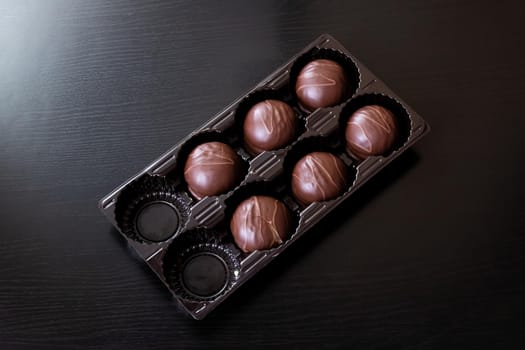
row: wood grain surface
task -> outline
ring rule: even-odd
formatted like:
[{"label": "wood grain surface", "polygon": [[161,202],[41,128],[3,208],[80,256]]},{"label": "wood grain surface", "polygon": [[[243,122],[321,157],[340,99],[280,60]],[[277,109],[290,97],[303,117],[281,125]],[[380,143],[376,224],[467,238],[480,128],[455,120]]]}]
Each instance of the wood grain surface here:
[{"label": "wood grain surface", "polygon": [[[521,349],[525,344],[525,121],[524,104],[525,88],[523,7],[519,1],[266,1],[262,2],[138,1],[0,1],[0,329],[0,349],[138,349],[243,348],[260,347],[302,349]],[[432,133],[384,171],[201,322],[183,316],[166,290],[97,211],[96,201],[246,91],[322,32],[334,35],[432,125]]]}]

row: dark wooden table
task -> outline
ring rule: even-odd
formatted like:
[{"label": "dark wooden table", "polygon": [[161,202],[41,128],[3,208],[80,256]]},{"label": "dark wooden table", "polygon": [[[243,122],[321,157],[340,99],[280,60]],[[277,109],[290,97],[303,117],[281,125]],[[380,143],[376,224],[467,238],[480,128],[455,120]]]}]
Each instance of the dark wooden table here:
[{"label": "dark wooden table", "polygon": [[[128,349],[260,347],[374,349],[516,349],[524,347],[525,327],[525,103],[524,7],[517,1],[341,1],[235,3],[164,1],[13,1],[0,1],[0,334],[0,348]],[[247,90],[321,33],[332,33],[432,125],[433,132],[388,168],[231,297],[204,321],[196,322],[177,312],[171,295],[130,250],[96,208],[97,200]]]}]

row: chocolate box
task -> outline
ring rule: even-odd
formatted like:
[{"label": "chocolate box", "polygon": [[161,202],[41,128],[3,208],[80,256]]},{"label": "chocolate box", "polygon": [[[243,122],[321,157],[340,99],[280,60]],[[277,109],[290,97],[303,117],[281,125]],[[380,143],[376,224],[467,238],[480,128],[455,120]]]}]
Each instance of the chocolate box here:
[{"label": "chocolate box", "polygon": [[[102,212],[170,291],[185,311],[195,319],[202,319],[237,289],[311,228],[379,171],[411,146],[430,130],[428,124],[337,41],[325,33],[246,93],[136,174],[105,196],[98,204]],[[268,124],[266,108],[278,118]],[[253,109],[262,102],[261,111]],[[281,101],[272,104],[264,101]],[[267,146],[273,149],[260,151]]]}]

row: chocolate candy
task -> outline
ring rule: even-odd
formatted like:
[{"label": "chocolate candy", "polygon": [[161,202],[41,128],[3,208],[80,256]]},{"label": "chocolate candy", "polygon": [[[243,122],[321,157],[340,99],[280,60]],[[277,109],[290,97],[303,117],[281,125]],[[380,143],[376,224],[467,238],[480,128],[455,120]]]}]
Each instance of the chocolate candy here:
[{"label": "chocolate candy", "polygon": [[281,148],[291,142],[296,133],[297,119],[293,110],[289,105],[284,102],[277,100],[265,100],[254,105],[248,112],[244,121],[243,127],[245,147],[252,155],[256,155],[262,152]]},{"label": "chocolate candy", "polygon": [[280,201],[274,198],[267,196],[252,196],[240,203],[236,209],[230,222],[230,229],[233,235],[235,241],[239,248],[245,252],[251,252],[257,250],[269,249],[280,244],[290,235],[292,228],[292,217],[290,212],[286,206]]},{"label": "chocolate candy", "polygon": [[345,134],[347,148],[356,158],[363,159],[370,156],[375,156],[382,155],[390,151],[398,136],[398,128],[395,117],[391,111],[379,105],[369,105],[359,109],[352,114],[347,123]]},{"label": "chocolate candy", "polygon": [[327,107],[336,105],[340,103],[344,100],[347,89],[347,81],[344,69],[337,63],[333,61],[325,59],[317,59],[305,65],[298,75],[295,87],[296,93],[300,103],[303,107],[311,111],[321,107]]},{"label": "chocolate candy", "polygon": [[297,200],[303,204],[307,205],[313,202],[324,201],[336,198],[344,192],[347,186],[348,172],[347,168],[341,159],[330,153],[324,152],[314,152],[306,155],[297,162],[292,173],[292,191]]},{"label": "chocolate candy", "polygon": [[184,168],[184,176],[188,189],[195,198],[200,199],[206,196],[218,195],[227,192],[235,187],[240,181],[243,173],[241,159],[233,150],[230,146],[220,142],[208,142],[197,146],[189,155]]}]

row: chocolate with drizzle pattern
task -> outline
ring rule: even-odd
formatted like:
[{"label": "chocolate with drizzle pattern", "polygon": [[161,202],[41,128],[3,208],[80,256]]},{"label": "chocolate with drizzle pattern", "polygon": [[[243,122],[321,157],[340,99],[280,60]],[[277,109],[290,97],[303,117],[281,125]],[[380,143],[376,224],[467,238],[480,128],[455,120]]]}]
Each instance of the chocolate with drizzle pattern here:
[{"label": "chocolate with drizzle pattern", "polygon": [[361,108],[354,112],[348,121],[345,132],[345,136],[347,147],[351,154],[359,159],[363,159],[370,156],[376,156],[383,155],[391,150],[398,136],[398,128],[395,117],[391,111],[379,105],[369,105]]},{"label": "chocolate with drizzle pattern", "polygon": [[197,146],[189,155],[184,168],[184,177],[190,192],[195,198],[200,199],[206,196],[218,195],[226,192],[232,189],[240,182],[242,175],[242,170],[241,159],[230,146],[220,142],[208,142]]},{"label": "chocolate with drizzle pattern", "polygon": [[306,155],[297,162],[293,169],[291,185],[293,193],[297,200],[306,205],[311,203],[333,199],[341,195],[345,190],[347,186],[348,176],[348,171],[345,165],[341,159],[330,153],[326,152],[314,152]]},{"label": "chocolate with drizzle pattern", "polygon": [[244,121],[243,128],[245,147],[252,155],[256,155],[264,151],[268,151],[281,148],[291,142],[296,133],[297,119],[293,110],[289,105],[282,101],[269,99],[255,104],[248,112]]},{"label": "chocolate with drizzle pattern", "polygon": [[301,105],[308,110],[312,111],[318,108],[334,106],[342,102],[347,91],[347,80],[344,69],[337,63],[331,60],[323,59],[317,59],[307,64],[298,75],[295,88],[297,96]]},{"label": "chocolate with drizzle pattern", "polygon": [[267,196],[258,195],[250,197],[239,204],[234,213],[230,222],[230,229],[237,245],[241,250],[247,253],[252,251],[269,249],[282,243],[290,234],[292,229],[292,217],[288,208],[280,201],[274,198]]}]

